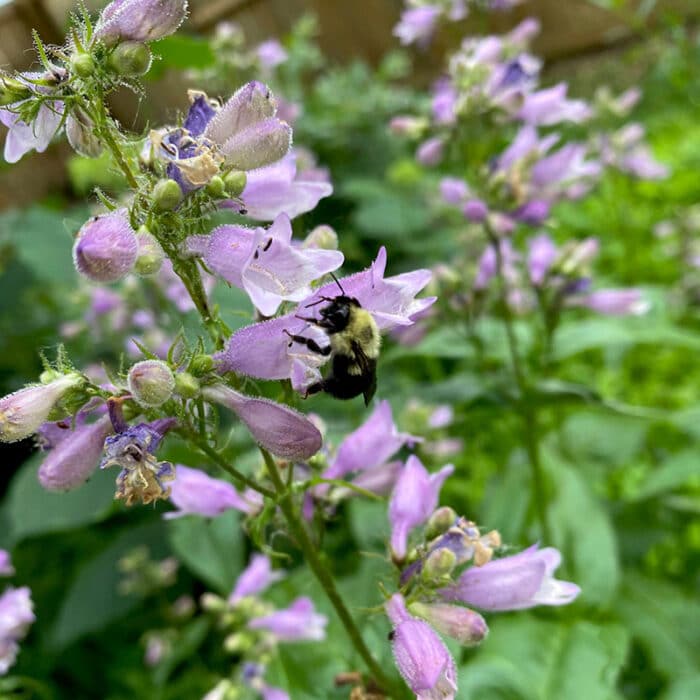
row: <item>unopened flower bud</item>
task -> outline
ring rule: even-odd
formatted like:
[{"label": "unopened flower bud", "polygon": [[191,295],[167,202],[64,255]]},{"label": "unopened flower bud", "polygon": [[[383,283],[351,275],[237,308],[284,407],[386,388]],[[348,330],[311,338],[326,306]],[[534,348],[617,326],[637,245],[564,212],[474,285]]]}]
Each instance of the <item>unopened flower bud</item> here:
[{"label": "unopened flower bud", "polygon": [[233,654],[241,654],[250,650],[253,646],[253,642],[249,635],[241,633],[233,633],[225,638],[223,645],[226,651]]},{"label": "unopened flower bud", "polygon": [[119,210],[90,220],[81,228],[73,248],[74,263],[78,271],[90,280],[97,282],[114,282],[120,280],[132,269],[137,257],[138,245],[135,233],[129,223],[124,210]]},{"label": "unopened flower bud", "polygon": [[410,612],[426,621],[437,631],[458,641],[464,646],[473,646],[479,643],[487,636],[488,630],[487,624],[481,615],[463,606],[439,603],[429,604],[415,602],[409,605]]},{"label": "unopened flower bud", "polygon": [[200,598],[200,606],[204,611],[212,613],[224,613],[228,608],[226,600],[216,594],[210,593],[203,593]]},{"label": "unopened flower bud", "polygon": [[150,50],[147,45],[134,41],[128,41],[118,45],[111,54],[108,61],[110,68],[120,76],[129,77],[135,77],[143,75],[149,70],[151,64],[152,56]]},{"label": "unopened flower bud", "polygon": [[199,394],[200,388],[199,381],[191,374],[187,372],[180,372],[175,375],[175,392],[184,398],[194,398]]},{"label": "unopened flower bud", "polygon": [[432,552],[427,558],[422,573],[423,577],[428,581],[438,580],[450,575],[457,563],[457,558],[455,554],[452,550],[445,547],[442,547]]},{"label": "unopened flower bud", "polygon": [[3,75],[0,79],[0,106],[9,105],[27,99],[32,95],[32,91],[28,85],[15,79]]},{"label": "unopened flower bud", "polygon": [[463,209],[463,213],[468,220],[474,223],[480,223],[486,220],[488,213],[488,207],[482,200],[474,199],[466,203]]},{"label": "unopened flower bud", "polygon": [[232,197],[236,197],[240,195],[245,188],[247,181],[247,177],[245,172],[236,170],[233,170],[226,175],[224,179],[225,189],[227,194]]},{"label": "unopened flower bud", "polygon": [[443,506],[434,511],[426,526],[426,539],[431,540],[445,532],[457,522],[457,514],[453,509],[447,506]]},{"label": "unopened flower bud", "polygon": [[0,442],[14,442],[28,437],[37,431],[42,424],[46,422],[51,411],[67,392],[81,384],[83,380],[81,376],[75,373],[60,376],[46,384],[25,387],[0,399]]},{"label": "unopened flower bud", "polygon": [[146,228],[142,226],[137,233],[138,249],[138,255],[134,268],[137,273],[142,276],[147,276],[155,274],[160,271],[165,255],[162,247],[158,241]]},{"label": "unopened flower bud", "polygon": [[182,198],[182,191],[176,181],[171,179],[162,179],[154,186],[152,194],[155,206],[160,211],[170,211],[175,209],[179,204]]},{"label": "unopened flower bud", "polygon": [[161,405],[170,398],[175,387],[175,378],[171,370],[166,363],[158,360],[146,360],[137,363],[131,367],[127,380],[129,389],[136,401],[140,404],[147,407],[156,407]]},{"label": "unopened flower bud", "polygon": [[226,195],[226,188],[224,180],[221,176],[215,174],[211,179],[206,186],[206,192],[211,196],[215,198],[224,198]]},{"label": "unopened flower bud", "polygon": [[66,120],[65,129],[68,140],[71,146],[77,153],[86,157],[94,158],[99,156],[103,149],[102,143],[95,133],[95,126],[93,120],[80,108],[76,106]]},{"label": "unopened flower bud", "polygon": [[327,225],[319,225],[309,233],[303,242],[302,247],[307,248],[314,248],[328,250],[338,250],[338,236],[334,229]]},{"label": "unopened flower bud", "polygon": [[96,30],[96,37],[109,45],[121,40],[146,41],[154,41],[174,33],[182,23],[187,14],[187,0],[113,0],[102,12]]},{"label": "unopened flower bud", "polygon": [[213,370],[214,366],[214,359],[209,355],[201,354],[192,358],[189,369],[193,375],[198,376],[204,375]]},{"label": "unopened flower bud", "polygon": [[72,54],[70,61],[70,67],[72,72],[82,78],[88,78],[93,74],[95,67],[94,61],[91,55],[83,52]]}]

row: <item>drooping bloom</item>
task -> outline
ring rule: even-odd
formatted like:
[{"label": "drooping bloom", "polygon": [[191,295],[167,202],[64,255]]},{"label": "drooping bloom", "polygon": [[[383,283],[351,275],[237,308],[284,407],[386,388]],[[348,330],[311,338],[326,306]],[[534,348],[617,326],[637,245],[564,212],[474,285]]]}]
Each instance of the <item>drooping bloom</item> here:
[{"label": "drooping bloom", "polygon": [[269,229],[258,228],[254,229],[233,225],[218,226],[209,236],[197,236],[188,240],[190,251],[200,253],[209,268],[228,282],[245,290],[258,310],[263,314],[269,316],[275,313],[283,301],[301,301],[311,294],[310,282],[340,267],[344,258],[342,252],[315,248],[305,248],[293,244],[291,222],[286,214],[280,214]]},{"label": "drooping bloom", "polygon": [[409,606],[410,612],[426,621],[436,630],[440,633],[459,641],[462,645],[471,646],[478,644],[485,638],[488,632],[488,627],[483,617],[474,611],[462,606],[444,603],[426,603],[416,602]]},{"label": "drooping bloom", "polygon": [[46,384],[28,386],[0,399],[0,442],[14,442],[28,437],[37,431],[41,425],[47,421],[50,412],[66,393],[80,385],[83,381],[82,377],[74,372],[59,377]]},{"label": "drooping bloom", "polygon": [[265,590],[275,582],[282,579],[284,575],[281,571],[272,569],[270,559],[266,556],[262,554],[255,554],[247,567],[238,578],[234,588],[228,599],[229,604],[234,605],[243,598],[257,595]]},{"label": "drooping bloom", "polygon": [[531,283],[537,286],[543,283],[551,267],[557,259],[559,255],[557,247],[547,234],[541,234],[531,239],[528,243],[529,250],[528,259],[528,266]]},{"label": "drooping bloom", "polygon": [[538,545],[534,545],[518,554],[491,561],[481,566],[472,566],[463,573],[454,585],[441,591],[442,598],[452,601],[458,601],[483,610],[502,611],[528,608],[538,605],[562,605],[570,603],[579,595],[580,588],[572,583],[555,579],[553,575],[561,562],[561,555],[558,550],[551,548],[538,549]]},{"label": "drooping bloom", "polygon": [[128,220],[126,210],[122,209],[98,217],[94,217],[84,224],[78,234],[73,249],[73,257],[76,268],[82,275],[95,282],[115,282],[126,276],[133,267],[138,255],[138,239]]},{"label": "drooping bloom", "polygon": [[6,550],[0,549],[0,576],[10,576],[14,575],[15,571],[12,565],[10,555]]},{"label": "drooping bloom", "polygon": [[175,478],[174,466],[168,462],[159,462],[154,455],[166,432],[176,423],[175,419],[163,419],[149,423],[140,423],[104,440],[104,456],[99,468],[104,469],[114,465],[122,468],[117,478],[117,490],[114,498],[123,499],[128,507],[139,500],[145,504],[170,497],[170,488],[164,485]]},{"label": "drooping bloom", "polygon": [[102,12],[95,31],[95,37],[110,43],[121,41],[135,41],[146,42],[158,40],[175,32],[183,22],[187,14],[187,0],[113,0]]},{"label": "drooping bloom", "polygon": [[[220,373],[232,371],[264,379],[282,379],[291,377],[294,370],[319,367],[326,359],[297,344],[290,344],[286,331],[311,337],[317,331],[295,316],[303,310],[304,315],[318,314],[318,305],[313,305],[323,297],[336,296],[339,290],[337,284],[333,282],[322,286],[300,304],[298,311],[266,321],[245,327],[232,335],[225,349],[215,356]],[[416,299],[416,294],[427,285],[431,277],[431,270],[418,270],[385,278],[386,251],[383,246],[370,268],[339,280],[346,294],[357,299],[363,308],[371,313],[380,329],[389,330],[394,327],[412,325],[414,317],[434,303],[435,297]],[[323,343],[323,333],[318,333],[319,341]]]},{"label": "drooping bloom", "polygon": [[278,457],[301,460],[311,457],[322,447],[322,437],[319,431],[307,417],[289,407],[264,398],[246,396],[223,384],[218,384],[204,387],[201,393],[205,400],[223,405],[233,411],[246,426],[255,440],[263,447]]},{"label": "drooping bloom", "polygon": [[448,649],[437,634],[428,623],[411,616],[406,608],[404,598],[398,593],[391,597],[385,606],[387,614],[394,628],[392,646],[395,662],[403,678],[419,700],[454,700],[457,692],[455,663]]},{"label": "drooping bloom", "polygon": [[555,86],[532,93],[526,96],[523,104],[517,115],[519,119],[528,124],[544,126],[550,126],[565,121],[580,123],[585,121],[592,116],[592,111],[589,105],[582,100],[569,100],[566,96],[568,88],[567,83],[560,83]]},{"label": "drooping bloom", "polygon": [[394,28],[393,33],[403,45],[409,45],[415,43],[422,47],[427,46],[435,30],[439,18],[441,14],[441,10],[440,6],[426,5],[421,7],[411,8],[404,10],[401,15],[400,20]]},{"label": "drooping bloom", "polygon": [[170,484],[170,500],[179,510],[167,513],[163,517],[170,519],[192,514],[200,515],[204,517],[213,518],[230,509],[235,509],[247,514],[255,514],[262,508],[262,497],[255,492],[249,491],[239,494],[235,487],[228,482],[214,478],[200,470],[187,467],[183,465],[175,465],[175,477]]},{"label": "drooping bloom", "polygon": [[316,612],[312,600],[305,596],[296,599],[288,608],[276,611],[271,614],[251,619],[248,624],[248,628],[258,630],[262,629],[270,631],[279,641],[321,640],[325,638],[325,629],[327,622],[327,617]]},{"label": "drooping bloom", "polygon": [[60,441],[54,445],[43,461],[39,469],[38,476],[41,485],[49,491],[63,491],[76,488],[84,483],[96,469],[99,463],[105,440],[113,431],[112,424],[108,416],[104,416],[91,424],[78,424],[74,430],[67,429],[61,430]]},{"label": "drooping bloom", "polygon": [[9,588],[0,595],[0,676],[5,674],[14,663],[19,652],[19,643],[26,635],[30,625],[35,621],[30,589],[26,587],[19,588]]},{"label": "drooping bloom", "polygon": [[572,297],[568,301],[569,306],[582,306],[605,315],[642,315],[649,310],[650,305],[639,289],[628,288],[626,289],[603,289]]},{"label": "drooping bloom", "polygon": [[404,468],[400,473],[390,499],[389,510],[389,517],[391,525],[391,550],[395,559],[401,560],[406,556],[408,537],[412,529],[425,522],[437,507],[440,491],[444,482],[454,471],[454,465],[447,465],[434,474],[430,474],[415,455],[410,455]]}]

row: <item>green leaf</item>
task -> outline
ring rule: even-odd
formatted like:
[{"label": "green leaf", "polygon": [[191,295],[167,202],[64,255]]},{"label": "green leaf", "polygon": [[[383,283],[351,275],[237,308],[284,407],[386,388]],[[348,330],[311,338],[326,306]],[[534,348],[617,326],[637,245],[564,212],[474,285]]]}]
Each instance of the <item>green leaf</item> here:
[{"label": "green leaf", "polygon": [[8,524],[7,538],[10,543],[14,544],[27,537],[73,529],[89,523],[97,522],[107,517],[113,506],[115,486],[114,482],[115,474],[111,472],[97,470],[87,483],[75,490],[64,493],[49,492],[40,485],[37,478],[37,470],[44,456],[42,453],[38,453],[25,463],[12,481],[4,508]]},{"label": "green leaf", "polygon": [[648,474],[644,481],[640,484],[633,500],[641,500],[660,495],[679,488],[692,479],[697,482],[700,478],[700,451],[696,449],[686,449],[670,457]]},{"label": "green leaf", "polygon": [[674,682],[662,697],[662,700],[697,700],[700,696],[700,674],[686,678],[683,678]]},{"label": "green leaf", "polygon": [[171,520],[168,529],[170,543],[177,556],[191,571],[219,593],[227,596],[231,591],[237,575],[243,569],[243,547],[239,512],[230,510],[215,518],[207,519],[197,516],[187,516]]},{"label": "green leaf", "polygon": [[87,562],[69,587],[49,636],[49,645],[54,649],[59,649],[72,643],[81,637],[97,630],[128,613],[139,604],[140,598],[136,596],[126,596],[119,593],[117,589],[121,575],[117,568],[118,561],[131,550],[139,546],[147,545],[152,558],[157,559],[168,553],[164,543],[164,525],[159,521],[153,524],[141,526],[128,531],[121,536],[99,555]]},{"label": "green leaf", "polygon": [[213,65],[215,58],[210,42],[203,38],[178,34],[164,38],[154,46],[154,55],[161,59],[154,62],[147,76],[148,80],[156,80],[162,77],[166,70],[170,68],[181,69],[195,68],[200,69]]},{"label": "green leaf", "polygon": [[613,624],[595,624],[585,621],[576,621],[570,624],[543,621],[523,613],[514,616],[498,618],[493,621],[487,642],[479,649],[473,662],[462,666],[459,672],[459,687],[460,697],[488,700],[499,698],[530,700],[570,699],[607,700],[618,696],[615,691],[616,681],[627,652],[628,635],[621,626]]}]

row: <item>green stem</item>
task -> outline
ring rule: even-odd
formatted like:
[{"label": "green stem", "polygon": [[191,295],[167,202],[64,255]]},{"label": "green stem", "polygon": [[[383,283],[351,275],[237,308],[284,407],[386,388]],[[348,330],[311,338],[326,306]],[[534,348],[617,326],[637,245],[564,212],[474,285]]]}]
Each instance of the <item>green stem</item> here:
[{"label": "green stem", "polygon": [[337,589],[332,574],[322,561],[295,507],[291,492],[286,488],[274,459],[264,448],[260,448],[268,473],[277,493],[279,506],[289,527],[291,534],[304,555],[306,560],[334,608],[353,645],[365,662],[374,679],[385,691],[394,693],[394,697],[401,697],[406,695],[403,687],[398,687],[386,675],[366,645],[360,631]]},{"label": "green stem", "polygon": [[487,227],[486,231],[491,243],[494,247],[496,260],[496,269],[502,305],[502,314],[513,372],[518,389],[517,409],[524,423],[524,439],[526,451],[532,474],[535,505],[543,539],[547,544],[552,542],[547,509],[547,503],[544,474],[540,456],[538,419],[536,410],[529,401],[529,385],[521,363],[517,337],[514,327],[514,318],[508,302],[508,291],[504,271],[504,263],[500,240]]}]

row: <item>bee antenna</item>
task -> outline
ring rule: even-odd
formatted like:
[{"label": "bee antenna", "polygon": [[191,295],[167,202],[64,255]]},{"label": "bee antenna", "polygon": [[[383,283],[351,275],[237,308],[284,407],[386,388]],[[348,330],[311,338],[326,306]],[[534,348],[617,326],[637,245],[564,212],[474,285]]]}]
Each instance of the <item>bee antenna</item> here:
[{"label": "bee antenna", "polygon": [[333,279],[339,288],[343,296],[345,296],[345,292],[343,288],[338,279],[333,272],[329,272],[330,275]]}]

